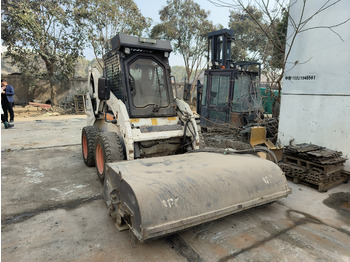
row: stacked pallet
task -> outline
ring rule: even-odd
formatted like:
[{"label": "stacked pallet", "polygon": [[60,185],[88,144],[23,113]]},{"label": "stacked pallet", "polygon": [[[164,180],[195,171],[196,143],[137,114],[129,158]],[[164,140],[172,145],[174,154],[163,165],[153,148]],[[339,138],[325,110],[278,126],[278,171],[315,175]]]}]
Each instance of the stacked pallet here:
[{"label": "stacked pallet", "polygon": [[343,157],[341,152],[328,149],[327,148],[311,144],[299,144],[295,146],[287,146],[284,151],[282,161],[279,165],[288,177],[292,178],[294,183],[306,183],[311,186],[316,187],[320,192],[324,192],[331,188],[348,181],[348,175],[343,172],[344,168],[344,163],[347,159]]},{"label": "stacked pallet", "polygon": [[74,99],[75,111],[76,114],[85,114],[86,110],[85,105],[85,95],[75,95]]}]

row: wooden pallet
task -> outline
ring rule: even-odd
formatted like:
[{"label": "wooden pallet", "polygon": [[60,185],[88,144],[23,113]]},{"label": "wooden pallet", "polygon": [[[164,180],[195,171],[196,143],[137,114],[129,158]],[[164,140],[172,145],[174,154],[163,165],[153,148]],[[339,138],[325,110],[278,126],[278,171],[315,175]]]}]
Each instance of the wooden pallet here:
[{"label": "wooden pallet", "polygon": [[[305,167],[301,167],[297,165],[289,163],[283,163],[283,162],[279,164],[281,168],[285,173],[286,176],[291,179],[294,183],[298,184],[299,183],[304,184],[316,189],[320,192],[326,192],[327,190],[344,183],[348,182],[349,176],[344,173],[342,169],[335,171],[331,173],[323,173],[320,169],[315,173],[315,169],[308,169]],[[315,177],[319,179],[310,179]]]},{"label": "wooden pallet", "polygon": [[85,95],[75,95],[74,99],[75,111],[76,114],[84,114],[86,113],[85,100]]},{"label": "wooden pallet", "polygon": [[290,176],[289,177],[287,173],[286,175],[288,179],[289,178],[296,184],[302,184],[316,189],[320,192],[326,192],[330,189],[335,187],[343,183],[347,183],[348,181],[348,177],[342,177],[336,181],[335,181],[331,183],[321,183],[317,184],[309,181],[305,179],[301,180],[298,178]]},{"label": "wooden pallet", "polygon": [[306,168],[306,170],[309,170],[313,168],[321,169],[324,174],[328,174],[332,173],[340,171],[338,170],[343,170],[343,163],[345,162],[340,162],[333,164],[328,164],[326,165],[313,162],[309,160],[302,159],[294,156],[284,155],[283,158],[283,162],[293,164],[302,168]]}]

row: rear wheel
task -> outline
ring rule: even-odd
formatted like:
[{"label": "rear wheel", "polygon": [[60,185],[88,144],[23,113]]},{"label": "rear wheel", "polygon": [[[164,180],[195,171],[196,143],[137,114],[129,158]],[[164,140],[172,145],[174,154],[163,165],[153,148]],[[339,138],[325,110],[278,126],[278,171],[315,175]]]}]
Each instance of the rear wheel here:
[{"label": "rear wheel", "polygon": [[97,136],[95,142],[95,162],[96,166],[97,174],[100,180],[103,181],[105,176],[106,168],[106,163],[124,160],[124,152],[122,144],[119,137],[116,133],[112,132],[100,132]]},{"label": "rear wheel", "polygon": [[92,126],[87,126],[82,129],[82,138],[81,142],[82,148],[82,153],[84,161],[85,164],[89,167],[91,167],[95,165],[94,145],[98,130],[96,127]]}]

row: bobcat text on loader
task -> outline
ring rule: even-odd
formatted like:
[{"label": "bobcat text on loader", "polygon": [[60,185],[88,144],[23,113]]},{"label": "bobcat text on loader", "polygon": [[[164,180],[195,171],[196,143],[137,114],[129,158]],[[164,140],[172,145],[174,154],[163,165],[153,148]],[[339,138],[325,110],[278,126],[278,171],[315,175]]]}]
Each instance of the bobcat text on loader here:
[{"label": "bobcat text on loader", "polygon": [[130,228],[136,237],[141,241],[165,235],[226,216],[245,209],[265,204],[286,196],[290,193],[284,174],[276,164],[249,154],[238,154],[227,149],[227,154],[212,152],[202,152],[199,148],[198,128],[193,114],[188,104],[174,96],[171,84],[168,58],[172,49],[169,41],[140,38],[119,34],[111,39],[112,50],[104,55],[104,75],[100,76],[96,69],[92,69],[89,76],[89,90],[86,100],[88,124],[82,131],[82,150],[84,162],[88,166],[96,166],[98,176],[104,184],[104,197],[111,216],[115,219],[117,228],[121,230]]}]

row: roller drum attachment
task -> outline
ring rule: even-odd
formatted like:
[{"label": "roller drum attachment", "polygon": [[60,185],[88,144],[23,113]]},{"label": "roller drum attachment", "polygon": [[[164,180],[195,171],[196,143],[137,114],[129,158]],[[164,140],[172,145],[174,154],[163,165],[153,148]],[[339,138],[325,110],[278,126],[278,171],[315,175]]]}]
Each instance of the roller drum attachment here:
[{"label": "roller drum attachment", "polygon": [[112,215],[117,221],[117,227],[125,229],[127,225],[140,241],[165,235],[226,216],[249,208],[265,204],[287,196],[290,192],[285,176],[279,167],[270,161],[249,155],[225,155],[216,153],[201,152],[179,155],[141,159],[130,161],[109,163],[107,167],[107,174],[104,187],[104,194],[107,205],[113,210]]}]

